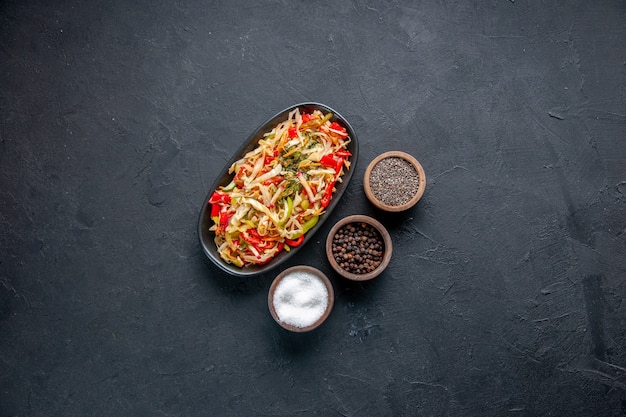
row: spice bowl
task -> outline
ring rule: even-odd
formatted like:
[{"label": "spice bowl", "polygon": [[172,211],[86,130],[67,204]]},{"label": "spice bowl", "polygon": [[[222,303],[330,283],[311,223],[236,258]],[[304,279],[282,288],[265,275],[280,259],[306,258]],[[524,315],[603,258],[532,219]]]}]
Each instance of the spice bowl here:
[{"label": "spice bowl", "polygon": [[325,274],[314,267],[303,265],[298,265],[286,269],[275,278],[270,287],[268,297],[268,304],[271,315],[278,324],[285,329],[294,332],[308,332],[320,326],[328,317],[334,305],[334,292],[331,282]]},{"label": "spice bowl", "polygon": [[379,155],[371,161],[366,169],[364,177],[364,190],[369,201],[379,209],[389,212],[399,212],[407,210],[414,206],[423,196],[426,185],[426,176],[422,166],[412,155],[401,151],[389,151]]},{"label": "spice bowl", "polygon": [[338,274],[347,279],[355,281],[365,281],[373,279],[383,272],[390,262],[392,254],[392,242],[390,234],[384,226],[374,218],[364,215],[351,215],[340,220],[329,231],[326,242],[326,255],[331,266]]}]

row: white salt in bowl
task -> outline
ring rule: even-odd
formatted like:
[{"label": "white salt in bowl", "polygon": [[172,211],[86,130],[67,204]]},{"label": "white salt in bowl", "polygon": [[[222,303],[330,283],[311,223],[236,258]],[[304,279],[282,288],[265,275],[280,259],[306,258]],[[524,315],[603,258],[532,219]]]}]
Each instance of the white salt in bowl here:
[{"label": "white salt in bowl", "polygon": [[414,206],[423,196],[426,186],[426,176],[422,165],[410,154],[400,151],[390,151],[379,155],[373,159],[366,169],[364,177],[364,189],[367,197],[374,206],[386,212],[399,212],[407,210]]},{"label": "white salt in bowl", "polygon": [[278,324],[287,330],[294,332],[305,332],[313,330],[322,324],[328,317],[333,307],[334,301],[334,291],[331,283],[324,273],[317,269],[306,265],[300,265],[286,269],[277,276],[271,284],[268,296],[268,304],[271,315]]}]

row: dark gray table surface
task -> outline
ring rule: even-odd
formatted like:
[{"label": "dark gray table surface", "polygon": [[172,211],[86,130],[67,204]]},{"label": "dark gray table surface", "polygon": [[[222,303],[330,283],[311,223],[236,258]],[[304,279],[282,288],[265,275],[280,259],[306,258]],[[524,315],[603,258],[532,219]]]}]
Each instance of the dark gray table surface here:
[{"label": "dark gray table surface", "polygon": [[[626,416],[626,3],[620,0],[579,1],[260,1],[93,1],[3,0],[0,11],[0,416]],[[202,253],[196,229],[199,211],[210,186],[226,162],[258,125],[287,106],[310,100],[330,105],[348,119],[357,132],[361,148],[353,179],[334,213],[304,249],[277,270],[252,278],[234,278],[217,269]],[[349,214],[373,215],[387,225],[395,245],[390,267],[374,281],[355,285],[334,275],[324,255],[324,240],[333,222]],[[336,302],[328,321],[310,334],[294,334],[281,329],[268,314],[267,291],[276,273],[295,264],[310,264],[329,274],[335,290]],[[362,189],[366,163],[387,150],[404,150],[420,160],[427,174],[427,190],[420,204],[405,213],[387,217],[370,206]]]}]

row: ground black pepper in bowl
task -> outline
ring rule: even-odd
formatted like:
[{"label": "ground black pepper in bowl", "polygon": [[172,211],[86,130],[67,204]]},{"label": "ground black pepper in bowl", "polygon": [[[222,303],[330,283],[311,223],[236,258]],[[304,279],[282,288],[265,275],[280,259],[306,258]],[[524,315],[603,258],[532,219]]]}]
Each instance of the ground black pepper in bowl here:
[{"label": "ground black pepper in bowl", "polygon": [[397,212],[406,210],[416,204],[423,195],[426,183],[425,174],[421,164],[409,154],[399,151],[390,151],[380,155],[373,160],[365,171],[364,186],[367,197],[377,207],[386,211]]},{"label": "ground black pepper in bowl", "polygon": [[413,166],[407,160],[397,157],[389,157],[381,160],[374,166],[370,174],[370,185],[372,192],[376,198],[385,204],[392,206],[399,206],[408,202],[416,194],[419,187],[419,174]]},{"label": "ground black pepper in bowl", "polygon": [[390,261],[392,253],[392,244],[390,235],[383,225],[373,218],[363,215],[351,215],[337,222],[329,232],[326,243],[326,251],[328,260],[335,271],[345,278],[356,281],[363,281],[371,279],[379,275],[386,268]]},{"label": "ground black pepper in bowl", "polygon": [[372,226],[364,222],[347,224],[341,227],[334,236],[332,250],[334,258],[341,268],[351,273],[358,274],[364,274],[374,271],[381,263],[383,258],[384,242],[379,232]]}]

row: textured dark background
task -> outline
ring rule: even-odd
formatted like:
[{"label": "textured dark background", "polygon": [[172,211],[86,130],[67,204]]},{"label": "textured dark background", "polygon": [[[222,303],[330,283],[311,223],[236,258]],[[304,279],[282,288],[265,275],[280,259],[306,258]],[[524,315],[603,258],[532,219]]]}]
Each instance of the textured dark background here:
[{"label": "textured dark background", "polygon": [[[494,1],[143,1],[2,0],[0,4],[0,416],[306,416],[622,416],[626,414],[626,3],[620,0]],[[304,335],[286,333],[272,320],[267,307],[267,291],[276,271],[251,279],[232,278],[219,270],[201,253],[196,230],[199,209],[212,181],[250,132],[279,110],[303,101],[317,101],[335,108],[353,124],[361,143],[360,161],[344,198],[320,231],[288,265],[311,264],[330,274],[336,293],[336,305],[326,324]],[[374,215],[390,228],[396,250],[387,272],[368,284],[351,284],[332,274],[322,249],[326,234],[336,219],[356,213]],[[429,178],[426,194],[418,206],[398,217],[375,212],[361,190],[366,163],[386,150],[406,150],[421,161]]]}]

